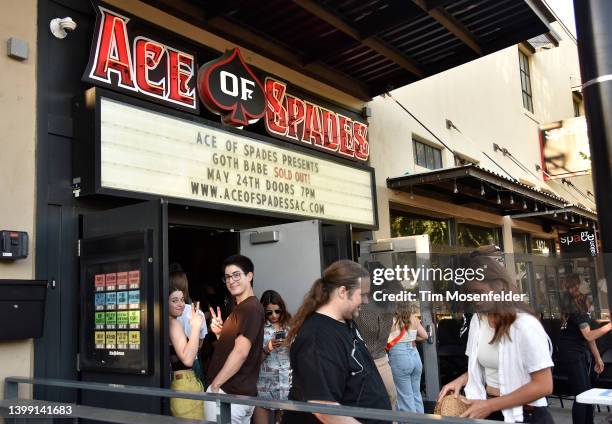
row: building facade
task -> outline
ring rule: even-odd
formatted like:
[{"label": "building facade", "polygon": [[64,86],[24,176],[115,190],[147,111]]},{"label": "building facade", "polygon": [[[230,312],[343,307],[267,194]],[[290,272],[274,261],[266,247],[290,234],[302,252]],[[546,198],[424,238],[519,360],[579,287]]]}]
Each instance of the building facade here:
[{"label": "building facade", "polygon": [[[529,295],[533,306],[547,317],[558,315],[559,282],[563,276],[562,266],[549,259],[559,256],[559,236],[577,229],[594,232],[596,217],[589,161],[581,162],[588,154],[588,146],[559,152],[552,162],[559,165],[555,172],[545,156],[543,129],[559,126],[564,121],[579,122],[582,138],[571,139],[576,146],[586,139],[586,127],[580,93],[580,75],[576,39],[560,22],[553,22],[553,35],[529,40],[381,96],[370,102],[371,108],[372,163],[376,170],[379,217],[379,229],[373,232],[373,240],[383,240],[396,237],[428,234],[434,251],[469,251],[483,244],[497,244],[508,257],[519,288]],[[596,260],[588,270],[584,269],[584,279],[600,302],[596,311],[607,315],[607,296],[599,292]],[[564,164],[573,156],[583,168],[577,171]]]},{"label": "building facade", "polygon": [[[412,164],[388,164],[390,141],[400,135],[405,118],[376,98],[389,86],[400,87],[548,31],[541,9],[522,1],[518,7],[521,19],[478,9],[482,21],[456,1],[440,2],[434,9],[396,1],[376,8],[357,1],[324,7],[319,2],[243,5],[202,6],[199,2],[112,0],[92,3],[76,0],[6,2],[0,33],[10,47],[0,60],[1,82],[3,136],[0,175],[1,217],[4,231],[28,233],[28,252],[24,259],[0,261],[0,279],[15,286],[35,279],[47,282],[40,337],[4,337],[0,342],[1,379],[10,374],[163,387],[168,387],[167,293],[169,263],[179,261],[192,280],[190,292],[194,298],[225,307],[220,265],[224,257],[239,251],[253,258],[256,265],[256,294],[270,288],[278,289],[294,311],[307,289],[330,261],[343,258],[356,259],[354,240],[389,236],[390,201],[410,206],[412,199],[388,191],[383,180],[406,173]],[[82,394],[81,403],[156,412],[167,408],[159,401],[132,402],[118,397],[111,400]],[[2,298],[3,313],[18,321],[17,308],[28,299]],[[75,394],[36,389],[36,398],[68,401],[77,399]],[[414,28],[435,42],[427,49],[404,39]],[[472,30],[458,34],[463,19],[474,20]],[[501,225],[500,217],[486,214],[479,220]],[[435,111],[434,104],[421,103],[422,112]],[[489,24],[502,28],[496,35],[487,31]],[[538,231],[538,225],[530,223],[523,228]],[[450,118],[460,128],[460,116]],[[369,122],[367,105],[374,113]],[[439,162],[447,166],[447,154]]]}]

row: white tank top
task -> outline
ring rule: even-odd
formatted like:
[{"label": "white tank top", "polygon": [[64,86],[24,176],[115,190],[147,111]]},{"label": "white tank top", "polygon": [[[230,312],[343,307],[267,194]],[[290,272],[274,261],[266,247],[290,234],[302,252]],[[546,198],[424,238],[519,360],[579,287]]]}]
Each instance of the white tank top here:
[{"label": "white tank top", "polygon": [[[417,332],[416,328],[415,330],[409,329],[404,335],[397,343],[407,342],[411,342],[416,341]],[[395,318],[393,322],[392,330],[389,335],[388,342],[390,342],[400,335],[401,331]]]},{"label": "white tank top", "polygon": [[486,385],[491,387],[500,388],[499,379],[499,341],[492,344],[489,344],[494,335],[495,330],[490,325],[486,315],[483,315],[480,320],[480,326],[479,333],[477,358],[480,365],[484,370]]}]

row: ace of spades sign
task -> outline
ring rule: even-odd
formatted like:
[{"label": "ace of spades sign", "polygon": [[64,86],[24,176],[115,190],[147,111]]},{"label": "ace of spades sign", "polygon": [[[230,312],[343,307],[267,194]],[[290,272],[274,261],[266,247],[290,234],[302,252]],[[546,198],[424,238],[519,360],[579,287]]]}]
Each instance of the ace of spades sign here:
[{"label": "ace of spades sign", "polygon": [[221,115],[226,124],[237,126],[247,125],[263,117],[265,110],[265,94],[263,86],[251,70],[243,61],[239,49],[229,50],[222,56],[201,66],[198,72],[198,79],[197,83],[200,99],[211,112]]}]

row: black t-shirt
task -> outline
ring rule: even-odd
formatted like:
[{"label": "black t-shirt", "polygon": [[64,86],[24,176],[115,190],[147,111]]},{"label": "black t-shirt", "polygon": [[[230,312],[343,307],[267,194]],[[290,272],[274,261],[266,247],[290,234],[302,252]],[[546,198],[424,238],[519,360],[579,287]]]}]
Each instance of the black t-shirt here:
[{"label": "black t-shirt", "polygon": [[[345,406],[353,406],[391,410],[391,405],[383,381],[369,352],[353,321],[343,323],[323,314],[315,313],[306,319],[290,349],[290,357],[292,372],[292,385],[288,399],[302,401],[317,400],[335,402]],[[286,411],[283,417],[283,423],[298,424],[321,423],[311,414]],[[364,419],[360,422],[371,424],[385,422]]]},{"label": "black t-shirt", "polygon": [[590,316],[586,313],[570,313],[566,322],[562,325],[559,338],[559,352],[562,358],[568,355],[575,354],[583,354],[588,353],[588,347],[587,342],[579,329],[585,326],[590,326],[591,322]]}]

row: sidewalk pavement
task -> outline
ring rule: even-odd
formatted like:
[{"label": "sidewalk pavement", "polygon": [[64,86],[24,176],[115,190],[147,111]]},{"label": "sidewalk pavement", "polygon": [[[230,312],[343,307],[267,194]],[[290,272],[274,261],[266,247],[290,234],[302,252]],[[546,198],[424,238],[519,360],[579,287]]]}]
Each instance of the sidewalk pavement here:
[{"label": "sidewalk pavement", "polygon": [[[549,405],[549,409],[553,417],[555,424],[572,424],[572,413],[573,400],[565,399],[563,401],[563,409],[558,398],[550,397],[548,399]],[[605,406],[600,406],[600,412],[597,411],[597,407],[595,407],[595,411],[594,424],[608,424],[612,423],[612,406],[609,412]]]}]

